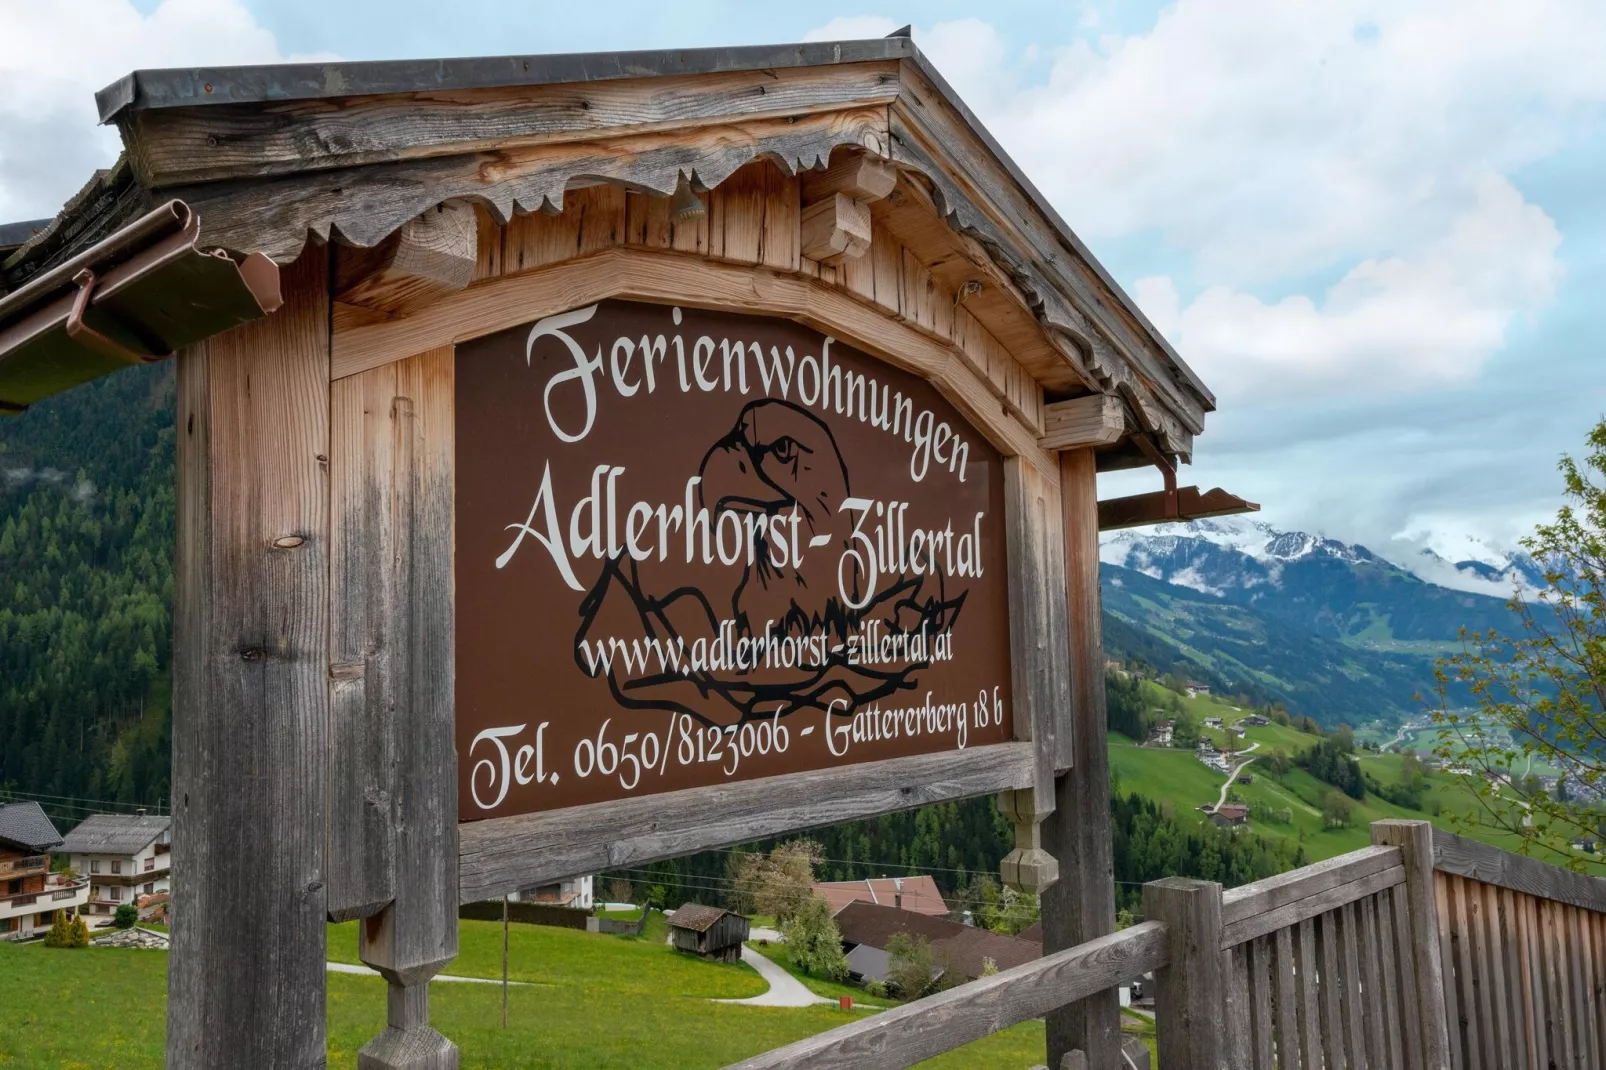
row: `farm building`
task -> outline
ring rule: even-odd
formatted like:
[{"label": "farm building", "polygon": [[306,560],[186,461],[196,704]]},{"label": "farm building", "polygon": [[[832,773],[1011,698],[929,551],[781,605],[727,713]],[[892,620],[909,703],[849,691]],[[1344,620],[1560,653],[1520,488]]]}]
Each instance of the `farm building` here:
[{"label": "farm building", "polygon": [[749,920],[744,916],[716,907],[688,903],[676,910],[669,918],[672,944],[678,949],[696,954],[703,958],[729,963],[740,961],[742,945],[749,935]]}]

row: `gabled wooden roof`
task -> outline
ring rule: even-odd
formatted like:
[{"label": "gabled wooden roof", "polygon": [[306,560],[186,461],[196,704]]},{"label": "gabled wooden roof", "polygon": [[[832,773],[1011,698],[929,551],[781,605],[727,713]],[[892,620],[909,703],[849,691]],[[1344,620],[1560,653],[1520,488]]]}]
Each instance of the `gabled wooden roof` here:
[{"label": "gabled wooden roof", "polygon": [[[770,159],[790,174],[828,166],[835,150],[859,151],[890,162],[900,171],[899,195],[874,206],[878,218],[922,250],[934,276],[981,307],[1034,320],[1031,341],[1055,359],[1024,363],[1055,400],[1092,392],[1120,396],[1134,426],[1165,453],[1187,457],[1214,397],[906,36],[874,40],[668,51],[136,71],[97,94],[103,120],[120,126],[126,159],[91,182],[45,232],[11,255],[0,270],[9,289],[94,243],[161,201],[180,199],[201,218],[200,245],[290,262],[311,239],[364,248],[377,245],[421,213],[450,199],[474,202],[500,224],[522,213],[561,211],[567,192],[598,183],[667,196],[681,183],[710,190],[756,159]],[[988,324],[1012,353],[1020,349],[1005,331]]]}]

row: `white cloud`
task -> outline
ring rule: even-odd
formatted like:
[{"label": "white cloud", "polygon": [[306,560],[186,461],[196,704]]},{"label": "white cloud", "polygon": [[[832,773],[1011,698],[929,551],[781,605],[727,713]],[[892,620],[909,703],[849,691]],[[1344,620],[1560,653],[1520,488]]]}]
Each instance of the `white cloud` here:
[{"label": "white cloud", "polygon": [[98,128],[93,93],[135,68],[270,63],[284,61],[271,32],[260,26],[239,0],[165,0],[148,14],[141,14],[129,0],[0,0],[0,25],[5,29],[5,47],[0,52],[0,221],[49,216],[100,167],[109,166],[121,146],[114,129]]},{"label": "white cloud", "polygon": [[973,18],[916,30],[916,40],[1093,249],[1113,238],[1153,240],[1169,270],[1134,285],[1138,301],[1222,398],[1277,397],[1314,387],[1375,390],[1468,382],[1505,345],[1511,325],[1553,301],[1559,276],[1559,230],[1509,179],[1519,168],[1552,154],[1582,122],[1600,116],[1606,95],[1606,5],[1596,0],[1417,0],[1175,0],[1145,33],[1076,39],[1055,53],[1046,76],[1027,84],[998,34]]},{"label": "white cloud", "polygon": [[1272,303],[1225,286],[1209,286],[1184,308],[1169,276],[1139,279],[1134,294],[1144,309],[1223,399],[1307,396],[1312,389],[1372,392],[1472,381],[1488,359],[1503,346],[1511,321],[1550,302],[1562,269],[1555,256],[1562,237],[1551,219],[1501,177],[1486,174],[1476,185],[1476,201],[1444,235],[1403,256],[1364,260],[1353,267],[1317,301],[1297,294]]}]

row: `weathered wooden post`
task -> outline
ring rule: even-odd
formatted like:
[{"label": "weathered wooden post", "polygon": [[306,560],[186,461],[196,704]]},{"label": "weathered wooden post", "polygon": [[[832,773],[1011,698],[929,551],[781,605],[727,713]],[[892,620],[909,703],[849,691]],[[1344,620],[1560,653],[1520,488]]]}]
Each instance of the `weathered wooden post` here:
[{"label": "weathered wooden post", "polygon": [[1166,923],[1170,948],[1170,964],[1156,971],[1155,1013],[1159,1064],[1169,1070],[1223,1070],[1225,1051],[1223,1020],[1222,888],[1219,884],[1182,878],[1167,878],[1144,885],[1144,912],[1147,920]]},{"label": "weathered wooden post", "polygon": [[173,928],[169,961],[168,1064],[173,1067],[318,1066],[324,1061],[327,779],[329,598],[328,423],[329,365],[327,251],[314,246],[283,272],[284,306],[271,316],[233,329],[181,353],[178,360],[178,473],[173,732]]}]

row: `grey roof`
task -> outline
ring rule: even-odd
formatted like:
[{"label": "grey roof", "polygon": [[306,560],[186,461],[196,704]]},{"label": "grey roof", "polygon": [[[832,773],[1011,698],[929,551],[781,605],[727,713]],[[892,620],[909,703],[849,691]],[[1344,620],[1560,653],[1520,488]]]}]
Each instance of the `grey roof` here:
[{"label": "grey roof", "polygon": [[131,855],[141,851],[169,828],[171,821],[169,816],[96,814],[91,816],[68,833],[60,848],[61,853]]},{"label": "grey roof", "polygon": [[705,932],[729,912],[722,908],[693,903],[685,903],[668,917],[669,926],[699,932]]},{"label": "grey roof", "polygon": [[41,852],[54,848],[62,842],[62,838],[52,822],[37,802],[23,802],[0,805],[0,843],[28,851]]},{"label": "grey roof", "polygon": [[51,224],[52,218],[7,223],[0,223],[0,250],[22,245]]},{"label": "grey roof", "polygon": [[134,71],[96,93],[101,122],[110,122],[127,112],[174,107],[349,97],[357,95],[511,87],[674,75],[686,75],[831,65],[886,60],[906,60],[913,64],[964,120],[1062,238],[1092,270],[1172,364],[1181,378],[1213,409],[1215,396],[1121,287],[914,43],[907,27],[881,39],[691,49],[383,61],[334,62]]}]

